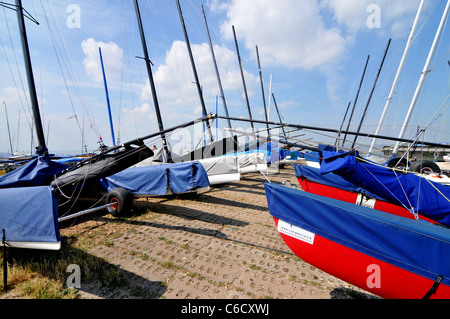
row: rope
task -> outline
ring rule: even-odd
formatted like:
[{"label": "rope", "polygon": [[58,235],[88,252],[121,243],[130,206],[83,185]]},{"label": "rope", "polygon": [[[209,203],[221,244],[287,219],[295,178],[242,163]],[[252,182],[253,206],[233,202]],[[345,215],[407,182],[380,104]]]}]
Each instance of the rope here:
[{"label": "rope", "polygon": [[[402,190],[404,195],[408,202],[409,208],[388,188],[375,176],[364,166],[362,166],[367,172],[367,173],[371,175],[373,179],[389,193],[400,203],[403,207],[414,215],[417,220],[418,218],[418,214],[414,211],[414,207],[411,204],[408,197],[407,196],[395,170],[396,169],[389,168],[387,169],[391,169],[394,173],[400,186]],[[387,168],[384,166],[380,165],[378,166],[382,167]]]},{"label": "rope", "polygon": [[[25,108],[25,106],[22,100],[22,95],[20,94],[19,87],[16,82],[16,79],[13,72],[3,43],[0,39],[5,55],[6,60],[8,64],[17,92],[21,105],[24,110],[25,116],[28,123],[30,127],[30,131],[33,132],[33,125],[32,121],[28,118],[28,114],[32,113],[30,105],[28,99],[25,98],[25,102],[28,109],[28,112]],[[10,42],[15,63],[17,68],[17,72],[22,90],[24,95],[25,90],[23,81],[17,60],[17,57],[15,52],[15,48],[13,43],[9,26],[6,14],[5,7],[3,7],[4,14],[5,18],[5,22],[8,32]]]},{"label": "rope", "polygon": [[[66,42],[58,23],[54,23],[56,27],[56,32],[53,31],[51,24],[48,17],[47,13],[41,0],[40,2],[51,38],[54,49],[58,62],[66,87],[67,93],[68,91],[70,101],[80,132],[82,132],[82,130],[74,109],[74,104],[67,85],[66,78],[63,71],[63,65],[67,72],[68,76],[72,79],[72,83],[74,83],[74,89],[82,107],[85,115],[87,115],[90,126],[94,131],[97,136],[101,136],[91,114],[86,102],[83,98],[85,95],[82,88],[78,84],[79,81],[76,78],[78,77],[76,69],[73,65],[69,50]],[[65,53],[69,58],[67,63],[63,57],[62,50],[57,44],[56,37],[56,33],[58,34],[61,40],[63,49],[64,49]],[[56,21],[54,10],[52,5],[49,1],[50,14],[53,21]]]},{"label": "rope", "polygon": [[432,181],[427,178],[424,179],[439,193],[439,194],[449,202],[450,202],[450,199],[445,196],[436,186],[433,182],[432,184]]}]

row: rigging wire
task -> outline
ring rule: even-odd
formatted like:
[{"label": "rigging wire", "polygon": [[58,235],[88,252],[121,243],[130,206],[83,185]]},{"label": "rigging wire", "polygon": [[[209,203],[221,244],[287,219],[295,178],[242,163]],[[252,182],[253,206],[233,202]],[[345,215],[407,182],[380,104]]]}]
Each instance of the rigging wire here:
[{"label": "rigging wire", "polygon": [[[429,14],[421,25],[416,33],[413,37],[411,43],[417,42],[418,36],[423,33],[423,28],[424,30],[425,25],[427,25],[429,21],[432,17],[434,13],[437,10],[439,3],[438,1],[436,4],[435,2],[433,9],[432,9],[430,14]],[[408,93],[404,99],[393,108],[390,112],[379,124],[379,126],[380,126],[388,120],[390,116],[394,114],[394,111],[398,109],[406,100],[411,94],[413,94],[414,89]],[[413,65],[418,65],[418,63],[413,63]]]},{"label": "rigging wire", "polygon": [[[31,105],[26,97],[24,84],[19,67],[19,65],[15,51],[15,47],[13,42],[5,9],[5,7],[3,7],[5,22],[7,29],[11,46],[11,50],[13,55],[15,64],[17,69],[16,73],[19,79],[21,90],[22,88],[22,94],[19,89],[19,85],[17,85],[16,78],[12,69],[3,41],[0,39],[8,66],[10,70],[11,74],[18,97],[23,110],[24,110],[26,120],[30,128],[31,136],[31,148],[33,148],[34,140],[33,141],[34,133],[33,135],[34,130],[34,126],[33,122],[28,115],[32,113],[31,109]],[[25,105],[22,99],[22,95],[24,95]]]},{"label": "rigging wire", "polygon": [[[85,98],[86,95],[79,83],[77,69],[74,67],[72,58],[65,39],[56,18],[53,6],[49,0],[50,15],[56,28],[56,32],[52,29],[50,21],[43,5],[42,0],[40,0],[43,11],[52,40],[55,52],[58,59],[58,63],[60,63],[60,70],[65,82],[66,81],[62,65],[66,69],[68,77],[71,79],[72,87],[82,107],[84,113],[87,117],[91,128],[95,133],[97,137],[101,136],[97,126],[91,113]],[[80,125],[69,90],[67,90],[74,113],[80,132],[82,132]],[[56,38],[57,33],[62,44],[63,49],[61,49]],[[63,50],[68,58],[68,63],[64,57]],[[84,136],[82,136],[83,140]]]},{"label": "rigging wire", "polygon": [[[385,118],[382,122],[383,123],[390,117],[397,108],[402,104],[414,93],[415,89],[416,88],[412,88],[408,94],[395,106]],[[430,69],[425,76],[423,81],[425,81],[429,76],[445,59],[450,53],[450,50],[445,53],[437,63],[432,67]],[[367,136],[365,137],[361,137],[362,141],[363,140],[371,138]],[[369,134],[373,133],[374,129],[370,131],[367,133]],[[439,110],[443,107],[442,105],[437,109]],[[448,99],[448,95],[445,100],[446,102]],[[436,116],[436,114],[432,117]]]},{"label": "rigging wire", "polygon": [[[69,87],[65,76],[63,70],[61,62],[60,54],[57,53],[60,51],[56,43],[55,35],[52,29],[46,12],[41,1],[41,5],[43,10],[47,26],[53,43],[53,47],[56,57],[61,73],[63,79],[64,85],[68,93],[69,93]],[[73,117],[76,119],[76,122],[80,131],[81,132],[83,131],[82,130],[77,116],[75,110],[74,104],[72,98],[73,97],[69,94],[68,95],[69,99],[74,115]]]},{"label": "rigging wire", "polygon": [[[399,185],[403,193],[405,198],[408,202],[409,208],[387,187],[374,175],[363,165],[364,170],[384,189],[392,196],[396,199],[399,204],[414,215],[417,220],[418,218],[418,214],[414,209],[406,193],[405,192],[403,185],[400,181],[397,174],[398,169],[394,168],[386,167],[388,166],[381,165],[374,163],[370,163],[376,166],[382,167],[393,171],[395,175]],[[362,159],[363,162],[369,163],[369,161]]]}]

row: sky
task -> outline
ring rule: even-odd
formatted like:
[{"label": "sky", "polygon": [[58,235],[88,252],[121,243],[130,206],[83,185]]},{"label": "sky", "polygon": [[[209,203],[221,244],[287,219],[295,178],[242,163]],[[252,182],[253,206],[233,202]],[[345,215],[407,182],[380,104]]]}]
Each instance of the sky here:
[{"label": "sky", "polygon": [[[284,123],[337,129],[342,126],[355,131],[360,124],[363,112],[368,107],[360,132],[374,133],[393,82],[421,0],[203,0],[179,0],[207,112],[225,114],[200,4],[204,8],[229,115],[249,119],[248,103],[254,119],[265,120],[264,104],[271,121],[279,122],[275,102]],[[24,9],[40,23],[25,19],[35,81],[46,142],[49,152],[79,152],[95,150],[99,145],[99,136],[108,147],[113,144],[99,51],[101,47],[116,144],[158,132],[158,125],[133,2],[129,0],[98,1],[66,0],[23,0]],[[165,129],[202,117],[202,108],[175,0],[140,0],[139,3],[157,96]],[[0,152],[32,152],[36,144],[32,124],[28,89],[15,11],[7,8],[0,8],[0,72]],[[449,129],[450,120],[446,113],[450,83],[450,29],[446,26],[404,138],[413,138],[418,128],[426,127],[425,141],[450,142]],[[426,1],[412,45],[385,120],[379,134],[397,137],[427,58],[446,4],[443,0]],[[197,126],[191,131],[176,132],[170,136],[169,144],[181,152],[201,144],[202,125]],[[293,138],[334,144],[336,135],[319,131],[291,132]],[[227,120],[221,119],[211,124],[215,139],[226,135]],[[232,122],[233,129],[250,133],[250,125],[246,122]],[[245,82],[244,88],[233,32],[234,25]],[[358,147],[364,149],[372,140],[358,136]],[[370,56],[358,98],[355,102],[365,63]],[[159,138],[145,140],[150,145],[160,145]],[[383,65],[380,69],[389,39],[392,39]],[[394,143],[390,141],[377,141],[380,146]],[[354,106],[353,118],[349,125],[349,114]],[[256,129],[264,129],[265,125],[257,124]],[[259,53],[260,69],[255,48]]]}]

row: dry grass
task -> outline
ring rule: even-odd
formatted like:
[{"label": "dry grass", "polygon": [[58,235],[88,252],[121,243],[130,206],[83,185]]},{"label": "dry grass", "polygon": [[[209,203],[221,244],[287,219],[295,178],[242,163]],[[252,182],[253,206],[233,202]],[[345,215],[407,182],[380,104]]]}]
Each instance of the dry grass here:
[{"label": "dry grass", "polygon": [[[7,248],[7,255],[8,266],[7,275],[7,293],[5,290],[3,278],[3,267],[0,267],[0,298],[48,299],[75,299],[79,297],[78,290],[74,288],[69,288],[66,281],[72,272],[68,271],[68,265],[75,264],[80,266],[82,283],[91,282],[98,284],[105,289],[114,289],[126,286],[127,282],[117,267],[98,257],[92,255],[87,252],[90,248],[100,244],[107,244],[108,240],[113,238],[118,234],[108,234],[107,228],[98,228],[95,223],[90,226],[81,228],[75,233],[63,237],[60,251],[52,251],[30,250]],[[3,266],[3,250],[0,250],[0,261]]]}]

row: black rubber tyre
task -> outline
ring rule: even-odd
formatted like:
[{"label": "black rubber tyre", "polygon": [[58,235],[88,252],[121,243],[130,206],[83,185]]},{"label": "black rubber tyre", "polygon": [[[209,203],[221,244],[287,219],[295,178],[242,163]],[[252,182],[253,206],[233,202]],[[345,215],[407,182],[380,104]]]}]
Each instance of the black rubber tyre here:
[{"label": "black rubber tyre", "polygon": [[115,217],[122,216],[127,214],[131,211],[132,205],[132,197],[130,193],[126,189],[122,188],[115,188],[107,194],[106,203],[114,203],[113,206],[108,207],[108,211]]},{"label": "black rubber tyre", "polygon": [[[399,161],[401,157],[396,157],[391,159],[390,159],[387,164],[388,167],[394,167]],[[407,162],[406,158],[403,158],[399,164],[398,163],[397,168],[403,168],[407,166]]]},{"label": "black rubber tyre", "polygon": [[441,173],[440,167],[434,162],[430,161],[431,160],[421,159],[423,160],[419,160],[411,165],[409,170],[414,172],[421,173],[425,173],[423,174],[430,173]]}]

